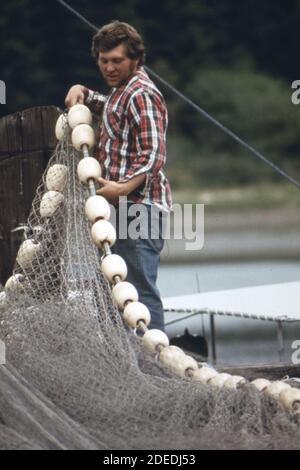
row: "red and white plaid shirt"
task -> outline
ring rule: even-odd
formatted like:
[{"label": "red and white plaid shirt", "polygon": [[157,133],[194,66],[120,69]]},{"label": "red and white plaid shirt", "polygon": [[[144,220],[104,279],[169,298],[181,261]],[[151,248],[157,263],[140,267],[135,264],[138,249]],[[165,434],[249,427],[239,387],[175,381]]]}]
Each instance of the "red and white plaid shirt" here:
[{"label": "red and white plaid shirt", "polygon": [[139,174],[146,173],[146,181],[127,196],[128,200],[138,203],[155,204],[168,211],[172,204],[170,186],[168,180],[164,174],[163,169],[166,159],[166,134],[168,119],[166,106],[162,95],[148,76],[143,68],[139,67],[136,73],[128,78],[126,82],[117,88],[113,88],[107,97],[89,89],[84,102],[96,113],[103,111],[99,142],[96,155],[101,164],[104,178],[115,181],[126,181]]}]

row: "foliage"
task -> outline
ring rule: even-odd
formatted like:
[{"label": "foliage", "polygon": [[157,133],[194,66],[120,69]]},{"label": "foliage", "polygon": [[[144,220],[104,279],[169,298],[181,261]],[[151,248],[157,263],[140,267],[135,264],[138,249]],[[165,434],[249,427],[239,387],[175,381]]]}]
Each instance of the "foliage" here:
[{"label": "foliage", "polygon": [[[298,108],[291,103],[291,80],[300,79],[299,63],[296,59],[298,42],[297,34],[300,27],[300,0],[290,0],[288,9],[282,0],[246,0],[242,2],[209,0],[165,0],[155,3],[149,0],[88,0],[69,0],[71,5],[97,26],[116,18],[132,23],[143,35],[147,49],[147,65],[193,99],[208,112],[296,177],[300,178],[298,131],[300,122]],[[90,54],[90,46],[93,32],[57,2],[40,2],[36,0],[11,0],[0,5],[1,57],[1,80],[5,81],[7,89],[7,104],[0,107],[1,115],[38,105],[53,104],[62,107],[66,92],[73,83],[83,83],[91,88],[107,91]],[[170,116],[168,171],[174,186],[187,185],[242,184],[274,178],[272,171],[254,159],[240,146],[169,92],[159,85],[167,100]]]},{"label": "foliage", "polygon": [[[196,74],[186,89],[187,94],[223,124],[240,136],[263,154],[268,155],[271,160],[289,170],[293,167],[300,175],[300,167],[298,162],[299,146],[298,130],[300,126],[300,115],[297,107],[291,104],[289,94],[284,82],[250,70],[242,70],[236,67],[232,69],[226,68],[205,69]],[[171,165],[171,174],[176,185],[188,180],[190,184],[201,181],[206,185],[216,184],[221,181],[225,184],[248,183],[252,181],[258,182],[267,179],[278,179],[271,169],[257,159],[238,143],[201,116],[192,111],[183,103],[175,110],[171,107],[171,123],[175,118],[172,113],[176,115],[177,130],[172,129],[169,147],[170,157],[177,161],[173,170]],[[179,138],[177,129],[181,129],[187,138]],[[186,175],[182,180],[182,170]]]}]

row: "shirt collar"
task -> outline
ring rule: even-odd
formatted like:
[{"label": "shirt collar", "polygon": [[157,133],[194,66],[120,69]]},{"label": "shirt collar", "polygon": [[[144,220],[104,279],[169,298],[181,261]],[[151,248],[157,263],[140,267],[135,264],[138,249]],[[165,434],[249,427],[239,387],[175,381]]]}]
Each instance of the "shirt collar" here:
[{"label": "shirt collar", "polygon": [[139,66],[135,72],[128,77],[124,83],[118,87],[115,87],[111,89],[112,92],[119,91],[123,90],[124,89],[130,84],[134,82],[138,77],[145,74],[145,69],[141,66]]}]

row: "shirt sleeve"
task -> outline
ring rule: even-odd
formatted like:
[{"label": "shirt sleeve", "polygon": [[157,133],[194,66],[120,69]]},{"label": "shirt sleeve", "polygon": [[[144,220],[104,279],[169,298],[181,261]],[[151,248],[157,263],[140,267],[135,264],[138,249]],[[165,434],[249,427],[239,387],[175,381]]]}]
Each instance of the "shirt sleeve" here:
[{"label": "shirt sleeve", "polygon": [[85,95],[85,103],[90,109],[93,113],[98,114],[102,111],[104,104],[108,97],[96,91],[91,90],[87,88],[86,88],[84,93]]},{"label": "shirt sleeve", "polygon": [[146,92],[136,94],[132,98],[129,107],[128,114],[132,135],[135,140],[137,153],[135,158],[132,162],[123,179],[125,181],[142,173],[147,173],[147,181],[153,174],[158,173],[164,164],[166,159],[166,138],[167,116],[166,108],[163,99],[158,96],[150,94]]}]

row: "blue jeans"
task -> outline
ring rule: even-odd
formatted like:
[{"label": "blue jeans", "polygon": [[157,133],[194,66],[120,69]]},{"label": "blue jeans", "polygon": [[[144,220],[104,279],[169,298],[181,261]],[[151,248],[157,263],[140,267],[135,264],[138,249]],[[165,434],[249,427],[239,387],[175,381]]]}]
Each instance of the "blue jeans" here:
[{"label": "blue jeans", "polygon": [[[162,220],[163,216],[155,206],[145,205],[138,205],[145,209],[136,215],[128,215],[123,220],[123,227],[119,220],[119,208],[117,209],[116,218],[117,240],[112,249],[113,252],[119,255],[125,260],[128,270],[127,281],[133,284],[137,289],[139,296],[139,301],[145,304],[150,311],[151,317],[150,329],[156,328],[164,331],[164,313],[159,291],[156,285],[158,268],[160,257],[160,253],[163,247],[164,243],[162,236]],[[138,228],[133,239],[128,230],[131,224]],[[125,231],[127,238],[123,239],[119,237],[121,233],[125,236]],[[153,211],[151,220],[151,209],[155,212],[153,221]],[[138,219],[140,223],[136,225]],[[126,226],[124,232],[124,223]],[[128,204],[127,207],[133,206]],[[139,235],[136,234],[139,230]]]}]

